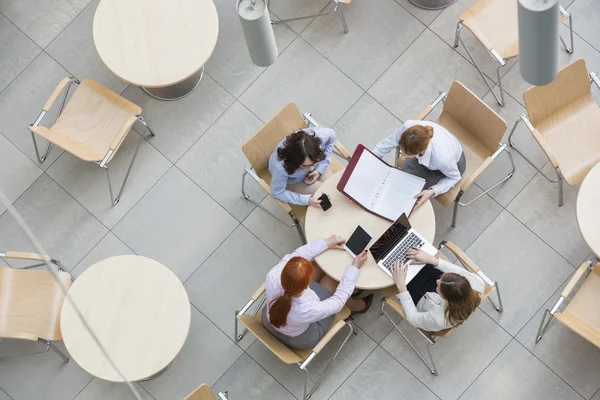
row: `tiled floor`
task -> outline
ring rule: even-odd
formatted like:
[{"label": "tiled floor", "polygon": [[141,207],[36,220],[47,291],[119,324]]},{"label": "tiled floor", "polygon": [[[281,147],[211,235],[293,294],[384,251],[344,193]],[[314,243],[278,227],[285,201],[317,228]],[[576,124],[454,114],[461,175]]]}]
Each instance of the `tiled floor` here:
[{"label": "tiled floor", "polygon": [[[171,268],[184,283],[193,306],[191,332],[183,351],[164,375],[136,386],[145,400],[180,400],[202,382],[229,392],[231,399],[300,399],[303,375],[294,368],[283,366],[250,334],[238,345],[233,342],[233,311],[243,304],[277,260],[300,244],[297,234],[246,202],[240,195],[240,175],[246,163],[240,145],[287,103],[294,100],[302,111],[310,111],[322,124],[334,127],[343,143],[351,149],[359,143],[371,146],[425,106],[457,78],[505,118],[510,128],[523,110],[522,91],[528,87],[520,77],[518,61],[510,62],[505,71],[506,107],[499,107],[462,49],[451,48],[457,15],[474,0],[461,0],[443,12],[419,9],[406,0],[356,0],[344,7],[351,33],[344,35],[338,18],[330,17],[275,26],[280,55],[275,64],[265,69],[250,64],[232,0],[216,0],[221,26],[219,40],[200,86],[186,99],[161,103],[115,77],[105,68],[95,52],[91,31],[97,0],[0,0],[0,188],[36,233],[51,255],[61,260],[76,277],[95,262],[112,255],[136,253],[154,258]],[[517,171],[512,179],[460,212],[457,229],[450,228],[451,209],[436,205],[437,240],[449,239],[457,243],[492,277],[500,282],[506,310],[500,315],[486,302],[466,323],[432,349],[441,374],[433,377],[390,325],[373,310],[355,320],[359,329],[315,394],[314,399],[600,399],[600,350],[558,324],[553,324],[541,344],[533,340],[543,310],[552,304],[576,266],[591,255],[578,230],[575,218],[576,187],[566,187],[564,208],[556,208],[556,189],[514,152]],[[98,169],[54,148],[43,166],[37,163],[27,128],[58,81],[68,75],[96,80],[140,105],[158,136],[145,140],[120,203],[111,208],[104,175]],[[126,386],[95,380],[73,362],[64,365],[58,357],[50,355],[0,360],[0,400],[133,400]],[[563,3],[575,15],[575,55],[560,54],[561,66],[583,56],[590,70],[600,71],[600,1],[577,0]],[[33,250],[23,233],[4,207],[0,207],[0,249]],[[273,2],[274,19],[327,9],[327,0],[280,0]],[[507,171],[508,159],[499,159],[467,195],[475,197]],[[547,163],[544,156],[521,126],[515,139],[541,169]],[[463,30],[464,40],[493,82],[495,64],[479,47],[472,36]],[[138,134],[131,134],[112,163],[117,178],[123,175]],[[38,346],[6,340],[0,343],[0,354],[34,350]],[[274,202],[252,185],[249,192],[268,208],[280,213]],[[328,348],[313,364],[318,373],[334,349]],[[416,339],[415,332],[402,321],[401,328]]]}]

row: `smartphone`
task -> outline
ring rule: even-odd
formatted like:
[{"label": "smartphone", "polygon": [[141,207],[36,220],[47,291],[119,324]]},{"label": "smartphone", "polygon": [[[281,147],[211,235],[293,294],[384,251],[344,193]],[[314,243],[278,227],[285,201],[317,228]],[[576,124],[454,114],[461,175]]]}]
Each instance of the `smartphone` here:
[{"label": "smartphone", "polygon": [[325,211],[326,211],[332,207],[331,201],[327,195],[328,194],[323,193],[318,199],[318,200],[322,200],[320,204],[324,212]]},{"label": "smartphone", "polygon": [[355,257],[365,250],[372,239],[372,235],[362,226],[358,225],[356,229],[345,243],[344,247],[349,254]]}]

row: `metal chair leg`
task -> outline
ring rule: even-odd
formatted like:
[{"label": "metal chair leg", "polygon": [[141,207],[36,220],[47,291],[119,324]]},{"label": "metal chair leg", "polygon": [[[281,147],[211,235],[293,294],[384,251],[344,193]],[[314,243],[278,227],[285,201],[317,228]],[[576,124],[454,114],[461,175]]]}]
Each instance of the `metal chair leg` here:
[{"label": "metal chair leg", "polygon": [[276,24],[289,22],[318,17],[325,16],[329,16],[339,11],[340,13],[340,18],[342,22],[344,30],[344,34],[349,32],[344,15],[340,4],[338,0],[331,0],[334,7],[332,11],[328,13],[321,13],[313,15],[304,16],[280,20],[271,20],[271,24]]},{"label": "metal chair leg", "polygon": [[69,358],[65,355],[53,345],[51,341],[42,338],[38,338],[38,342],[45,343],[46,347],[43,351],[39,352],[32,353],[28,353],[14,354],[6,356],[0,356],[0,359],[10,358],[17,357],[25,356],[42,355],[46,354],[51,349],[58,354],[65,363],[69,363]]},{"label": "metal chair leg", "polygon": [[333,1],[335,5],[335,10],[338,11],[339,11],[341,21],[343,26],[344,32],[346,35],[349,31],[346,21],[343,11],[342,6],[340,5],[338,0],[333,0]]},{"label": "metal chair leg", "polygon": [[[504,93],[504,91],[502,85],[500,71],[500,69],[504,66],[500,64],[497,66],[497,70],[496,72],[497,74],[498,84],[500,92],[501,101],[498,102],[500,106],[505,104]],[[494,93],[493,93],[497,100],[498,100]]]},{"label": "metal chair leg", "polygon": [[307,368],[304,368],[305,374],[305,378],[303,394],[303,400],[310,398],[310,394],[307,394],[308,383],[309,379],[309,372]]},{"label": "metal chair leg", "polygon": [[558,207],[562,207],[563,205],[563,185],[564,179],[560,170],[559,167],[556,167],[555,170],[558,177]]},{"label": "metal chair leg", "polygon": [[42,339],[38,339],[41,341],[47,344],[51,350],[52,349],[65,363],[68,363],[69,361],[69,357],[68,357],[52,344],[52,342]]},{"label": "metal chair leg", "polygon": [[[235,311],[234,326],[234,339],[236,343],[242,340],[247,332],[247,327],[238,335],[238,321],[237,317],[239,314],[243,314],[251,307],[254,302],[253,300],[250,300],[241,311]],[[263,296],[252,315],[254,318],[257,313],[261,310],[266,300],[266,296]]]},{"label": "metal chair leg", "polygon": [[560,39],[565,49],[569,54],[573,54],[574,50],[574,38],[573,25],[572,14],[569,14],[568,20],[569,20],[570,40],[570,46],[567,46],[561,35]]},{"label": "metal chair leg", "polygon": [[553,317],[550,310],[546,309],[543,315],[536,337],[535,342],[538,343],[542,338],[542,337],[551,321],[552,321]]},{"label": "metal chair leg", "polygon": [[488,299],[492,304],[496,310],[497,311],[501,313],[503,312],[503,305],[501,295],[499,290],[499,286],[498,282],[494,282],[494,285],[496,289],[496,293],[498,300],[498,304],[495,303],[491,298],[492,297],[488,297]]},{"label": "metal chair leg", "polygon": [[463,22],[461,21],[459,21],[456,28],[455,33],[454,48],[457,48],[459,43],[459,38],[460,32],[463,26]]},{"label": "metal chair leg", "polygon": [[463,193],[461,190],[457,195],[456,199],[454,201],[454,207],[452,221],[451,225],[453,229],[454,227],[455,229],[456,223],[457,215],[460,198],[462,197]]}]

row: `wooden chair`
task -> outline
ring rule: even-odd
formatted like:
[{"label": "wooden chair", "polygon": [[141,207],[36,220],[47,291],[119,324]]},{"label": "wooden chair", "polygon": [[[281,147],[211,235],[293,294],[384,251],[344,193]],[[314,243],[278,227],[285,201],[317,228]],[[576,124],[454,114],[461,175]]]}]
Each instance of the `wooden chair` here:
[{"label": "wooden chair", "polygon": [[[600,302],[600,262],[593,267],[591,261],[587,261],[582,263],[562,292],[560,297],[551,309],[546,309],[536,336],[536,344],[540,341],[550,322],[555,318],[570,329],[599,348],[600,346],[600,309],[598,305]],[[567,300],[575,287],[584,275],[587,275],[582,285],[575,293],[571,300]],[[565,301],[569,302],[562,312],[557,311]]]},{"label": "wooden chair", "polygon": [[[349,319],[351,311],[346,307],[336,314],[328,330],[325,335],[313,349],[301,350],[289,348],[272,335],[263,325],[261,316],[262,307],[266,299],[265,292],[265,283],[253,294],[251,298],[241,310],[235,312],[235,341],[239,342],[244,336],[249,331],[259,340],[275,355],[283,362],[288,365],[297,364],[300,369],[305,372],[305,376],[303,396],[303,400],[309,399],[341,350],[353,334],[357,335],[352,323]],[[308,388],[309,371],[308,367],[310,363],[346,325],[349,329],[347,335],[309,392],[307,392]],[[245,313],[260,299],[254,311],[251,315]],[[238,320],[244,327],[242,333],[238,335]]]},{"label": "wooden chair", "polygon": [[[0,253],[0,257],[7,258],[39,261],[43,263],[19,269],[16,269],[0,266],[0,280],[2,296],[0,296],[0,339],[16,339],[43,342],[46,346],[43,352],[4,356],[0,356],[0,359],[17,356],[46,354],[50,348],[59,355],[65,363],[69,363],[69,358],[53,345],[53,341],[62,340],[60,325],[60,315],[65,296],[62,286],[67,289],[71,286],[71,275],[63,270],[60,263],[47,256],[33,253],[11,252]],[[59,267],[56,275],[61,282],[57,282],[53,272],[46,270],[27,270],[33,267],[45,264],[45,262],[51,262]]]},{"label": "wooden chair", "polygon": [[[426,350],[430,363],[419,352],[386,311],[384,307],[387,306],[396,312],[405,320],[406,316],[400,303],[395,296],[399,293],[395,285],[394,286],[383,289],[383,296],[380,307],[380,316],[385,315],[404,339],[427,367],[433,375],[439,375],[429,348],[436,343],[437,338],[448,336],[454,328],[445,329],[441,331],[431,332],[416,328],[421,335],[427,342]],[[482,300],[488,299],[499,313],[503,311],[502,299],[500,295],[498,283],[489,279],[469,257],[459,248],[451,242],[441,242],[439,249],[446,248],[452,252],[466,269],[480,276],[485,283],[484,293],[480,295]],[[493,301],[490,296],[495,291],[498,299],[498,305]],[[440,250],[436,255],[436,257],[448,260]]]},{"label": "wooden chair", "polygon": [[[72,77],[63,79],[53,91],[36,120],[29,128],[31,132],[36,155],[40,163],[45,162],[51,143],[85,161],[94,162],[106,171],[112,204],[117,205],[147,129],[154,136],[155,136],[141,116],[142,108],[88,78],[80,82]],[[142,123],[144,128],[118,193],[114,198],[108,165],[136,121]],[[63,95],[57,118],[53,126],[49,128],[39,125],[45,115],[50,109],[63,91]],[[36,134],[48,141],[44,154],[41,157],[36,140]],[[67,104],[67,98],[69,90],[72,85],[76,85],[77,89]]]},{"label": "wooden chair", "polygon": [[[425,119],[440,102],[444,101],[442,113],[435,122],[445,128],[459,140],[463,148],[466,160],[466,170],[462,175],[462,179],[451,189],[447,192],[437,196],[436,199],[445,207],[454,201],[454,209],[452,221],[452,228],[456,225],[458,206],[467,206],[512,177],[515,171],[515,166],[513,158],[506,145],[500,143],[507,126],[505,121],[495,112],[460,82],[454,81],[447,95],[444,91],[430,104],[423,109],[416,119],[421,120]],[[506,152],[513,167],[509,174],[467,203],[460,203],[461,197],[502,152]],[[396,160],[401,155],[398,147],[396,154]]]},{"label": "wooden chair", "polygon": [[216,397],[210,388],[207,384],[202,384],[193,392],[184,399],[187,400],[227,400],[228,393],[219,392]]},{"label": "wooden chair", "polygon": [[[312,118],[310,113],[301,114],[295,103],[289,103],[272,119],[241,147],[250,163],[251,167],[246,167],[242,176],[242,193],[245,199],[251,202],[285,225],[288,225],[251,198],[245,191],[245,182],[246,176],[251,176],[270,196],[271,192],[270,185],[271,175],[268,169],[269,158],[280,142],[287,136],[293,132],[311,126],[321,126]],[[296,227],[303,243],[307,243],[301,224],[306,214],[307,206],[291,205],[274,198],[279,205],[290,217],[293,223],[290,227]],[[348,161],[350,154],[337,139],[334,146],[336,154]],[[333,156],[330,167],[334,173],[341,170],[345,167]]]},{"label": "wooden chair", "polygon": [[[580,59],[560,70],[554,81],[548,85],[531,87],[523,94],[528,115],[522,114],[515,123],[509,136],[509,144],[542,175],[549,181],[558,184],[558,207],[563,206],[563,178],[569,185],[575,185],[583,181],[590,169],[600,162],[600,109],[592,96],[590,84],[594,83],[600,89],[600,81],[594,72],[588,74],[584,59]],[[524,123],[548,158],[557,175],[557,179],[550,179],[520,151],[516,147],[512,139],[517,126],[520,122]]]},{"label": "wooden chair", "polygon": [[[501,80],[501,68],[505,66],[507,61],[519,55],[518,20],[518,0],[479,0],[461,13],[456,29],[454,47],[457,48],[460,42],[480,74],[483,80],[500,105],[504,105],[504,93]],[[460,31],[464,26],[469,30],[498,64],[497,69],[497,76],[500,93],[500,98],[496,95],[481,69],[460,36]],[[568,18],[570,30],[570,48],[561,37],[561,41],[567,52],[572,54],[574,48],[572,15],[560,6],[560,22]]]},{"label": "wooden chair", "polygon": [[343,12],[341,5],[341,3],[348,4],[352,1],[350,0],[330,0],[332,7],[333,5],[333,10],[328,13],[321,13],[314,15],[304,16],[281,20],[271,20],[272,24],[276,24],[294,21],[313,18],[323,16],[327,16],[335,14],[333,13],[339,12],[340,19],[342,23],[345,35],[349,32],[349,31]]}]

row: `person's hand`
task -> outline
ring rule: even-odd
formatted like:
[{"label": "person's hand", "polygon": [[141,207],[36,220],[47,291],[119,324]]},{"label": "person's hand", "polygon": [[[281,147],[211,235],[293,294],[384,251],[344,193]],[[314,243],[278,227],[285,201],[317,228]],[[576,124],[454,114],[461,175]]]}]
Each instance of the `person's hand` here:
[{"label": "person's hand", "polygon": [[316,198],[315,196],[311,196],[309,199],[309,205],[314,206],[318,206],[320,207],[322,201]]},{"label": "person's hand", "polygon": [[318,171],[314,170],[315,171],[310,172],[305,176],[304,181],[305,184],[310,185],[316,182],[321,175]]},{"label": "person's hand", "polygon": [[403,261],[401,264],[400,260],[396,260],[392,268],[392,276],[395,283],[397,287],[400,292],[406,291],[406,278],[408,266]]},{"label": "person's hand", "polygon": [[366,260],[367,260],[368,250],[365,250],[358,255],[357,255],[352,263],[353,266],[360,269]]},{"label": "person's hand", "polygon": [[344,249],[344,245],[346,241],[345,239],[340,236],[336,235],[331,235],[330,237],[326,239],[326,242],[329,249],[345,250]]},{"label": "person's hand", "polygon": [[426,189],[417,194],[414,198],[418,199],[417,200],[415,206],[416,207],[420,206],[421,205],[431,198],[431,197],[435,195],[435,193],[433,189]]},{"label": "person's hand", "polygon": [[428,264],[437,265],[437,258],[416,247],[413,247],[405,252],[405,257],[411,259],[415,260],[418,264]]}]

